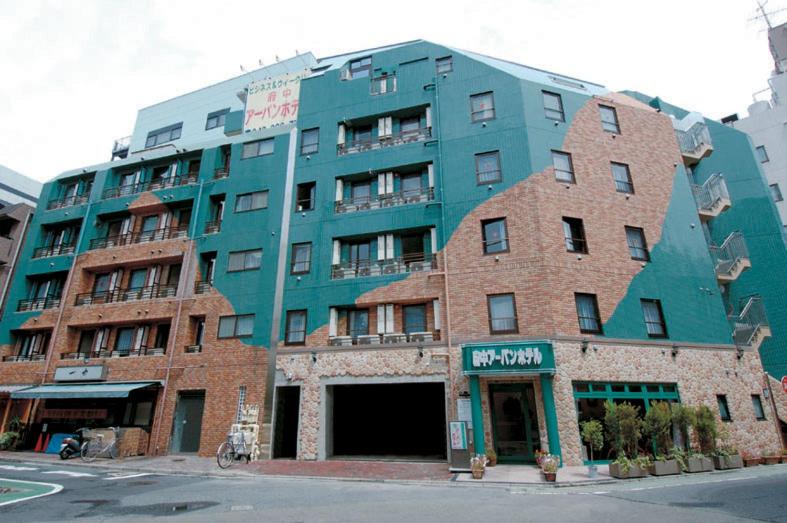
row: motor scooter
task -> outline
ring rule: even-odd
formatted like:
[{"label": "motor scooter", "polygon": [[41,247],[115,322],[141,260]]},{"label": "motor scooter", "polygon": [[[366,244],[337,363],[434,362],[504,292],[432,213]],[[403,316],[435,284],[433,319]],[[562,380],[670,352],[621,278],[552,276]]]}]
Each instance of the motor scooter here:
[{"label": "motor scooter", "polygon": [[59,455],[62,460],[66,460],[75,455],[80,455],[82,445],[84,438],[83,434],[84,428],[76,429],[76,437],[67,437],[62,440]]}]

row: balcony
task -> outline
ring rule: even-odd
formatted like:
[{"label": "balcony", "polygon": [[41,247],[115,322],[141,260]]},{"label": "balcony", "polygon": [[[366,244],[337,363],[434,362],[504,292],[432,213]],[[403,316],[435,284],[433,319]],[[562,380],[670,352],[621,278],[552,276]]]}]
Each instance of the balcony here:
[{"label": "balcony", "polygon": [[331,279],[350,279],[363,277],[432,271],[438,269],[437,256],[430,253],[415,253],[393,258],[381,260],[365,260],[347,261],[332,265]]},{"label": "balcony", "polygon": [[711,256],[714,262],[717,279],[720,283],[727,283],[736,280],[742,272],[751,266],[748,250],[741,232],[735,231],[727,237],[721,246],[712,245],[709,247]]},{"label": "balcony", "polygon": [[81,205],[87,202],[90,194],[79,194],[66,197],[49,201],[47,205],[47,210],[51,210],[79,205]]},{"label": "balcony", "polygon": [[114,358],[131,357],[154,356],[164,355],[167,349],[163,347],[150,347],[143,345],[138,348],[134,348],[126,350],[118,349],[111,350],[106,348],[102,348],[97,351],[93,351],[86,353],[76,352],[60,353],[61,360],[82,360],[91,359]]},{"label": "balcony", "polygon": [[384,208],[425,202],[434,200],[434,187],[424,187],[419,190],[412,190],[402,191],[394,193],[380,194],[362,198],[354,197],[335,202],[335,213],[344,213]]},{"label": "balcony", "polygon": [[41,361],[45,361],[46,355],[44,354],[37,354],[19,355],[15,355],[3,356],[2,361],[5,362],[22,362]]},{"label": "balcony", "polygon": [[421,127],[421,128],[380,136],[377,141],[370,139],[355,140],[346,143],[337,145],[337,153],[339,156],[373,150],[378,150],[384,148],[410,143],[424,141],[431,137],[431,127]]},{"label": "balcony", "polygon": [[47,297],[43,298],[23,299],[18,302],[17,312],[34,311],[49,309],[54,309],[59,307],[61,303],[61,297]]},{"label": "balcony", "polygon": [[187,237],[188,232],[186,226],[178,226],[176,227],[169,227],[148,231],[142,231],[130,233],[109,236],[102,238],[97,238],[90,241],[89,249],[92,250],[142,243]]},{"label": "balcony", "polygon": [[197,173],[186,173],[188,174],[163,178],[110,188],[103,191],[102,195],[102,199],[111,199],[159,189],[195,184],[198,177]]},{"label": "balcony", "polygon": [[702,117],[697,113],[691,113],[682,120],[673,122],[678,143],[683,159],[684,164],[688,166],[694,165],[704,158],[709,156],[713,151],[712,141],[709,130]]},{"label": "balcony", "polygon": [[220,232],[222,220],[214,220],[206,222],[205,227],[205,234],[212,234]]},{"label": "balcony", "polygon": [[395,92],[397,91],[397,79],[395,74],[390,75],[382,75],[371,79],[370,88],[370,95],[380,95]]},{"label": "balcony", "polygon": [[116,159],[125,159],[128,155],[131,140],[131,136],[125,136],[127,137],[120,138],[114,141],[112,149],[112,162]]},{"label": "balcony", "polygon": [[10,263],[12,259],[13,255],[14,240],[11,238],[6,236],[0,235],[0,266]]},{"label": "balcony", "polygon": [[711,176],[703,185],[692,185],[692,191],[697,207],[700,219],[704,222],[714,218],[731,207],[731,201],[723,175],[716,173]]},{"label": "balcony", "polygon": [[414,343],[429,343],[440,340],[440,333],[425,330],[420,332],[402,333],[368,334],[364,334],[341,336],[330,336],[328,342],[329,346],[359,346]]},{"label": "balcony", "polygon": [[227,178],[229,175],[229,169],[227,168],[219,168],[214,171],[214,175],[213,178],[217,180]]},{"label": "balcony", "polygon": [[75,244],[59,244],[61,245],[56,245],[36,248],[33,253],[33,258],[43,258],[56,256],[73,254],[75,250]]},{"label": "balcony", "polygon": [[748,348],[755,351],[762,343],[765,338],[772,335],[761,297],[756,295],[748,298],[740,312],[729,317],[733,328],[733,338],[736,346]]},{"label": "balcony", "polygon": [[203,352],[202,351],[202,345],[198,344],[196,345],[191,345],[185,346],[185,353],[190,354],[194,354]]},{"label": "balcony", "polygon": [[75,306],[107,304],[114,303],[175,297],[177,290],[177,285],[173,284],[169,284],[163,285],[159,284],[150,286],[134,288],[118,289],[111,291],[84,293],[77,294],[75,301]]},{"label": "balcony", "polygon": [[194,294],[208,294],[213,287],[213,281],[195,281]]}]

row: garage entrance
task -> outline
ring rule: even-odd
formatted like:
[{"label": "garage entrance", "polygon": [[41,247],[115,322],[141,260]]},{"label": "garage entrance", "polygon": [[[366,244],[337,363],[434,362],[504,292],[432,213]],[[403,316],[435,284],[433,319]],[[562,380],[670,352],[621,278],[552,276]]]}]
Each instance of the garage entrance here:
[{"label": "garage entrance", "polygon": [[295,459],[297,455],[297,446],[300,400],[300,386],[282,386],[276,388],[275,424],[273,446],[273,458],[284,458]]},{"label": "garage entrance", "polygon": [[368,458],[446,460],[446,437],[445,392],[443,383],[398,383],[392,384],[337,385],[327,387],[327,441],[326,449],[328,457],[364,457]]}]

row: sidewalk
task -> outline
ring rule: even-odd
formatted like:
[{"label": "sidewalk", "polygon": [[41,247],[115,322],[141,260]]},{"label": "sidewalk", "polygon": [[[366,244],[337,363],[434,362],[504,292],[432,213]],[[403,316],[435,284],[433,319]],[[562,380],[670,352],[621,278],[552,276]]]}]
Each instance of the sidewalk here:
[{"label": "sidewalk", "polygon": [[539,468],[534,465],[497,465],[492,467],[487,467],[484,476],[481,480],[474,480],[470,474],[458,474],[456,480],[458,482],[468,482],[484,484],[513,484],[555,486],[574,486],[596,484],[612,483],[622,481],[610,477],[607,464],[598,466],[598,475],[595,479],[588,476],[588,468],[584,466],[568,466],[558,469],[557,478],[555,483],[546,482]]}]

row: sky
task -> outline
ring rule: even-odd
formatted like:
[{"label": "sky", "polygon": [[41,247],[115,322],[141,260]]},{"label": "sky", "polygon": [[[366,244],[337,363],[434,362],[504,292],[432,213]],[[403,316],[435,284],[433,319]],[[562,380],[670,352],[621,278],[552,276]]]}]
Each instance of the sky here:
[{"label": "sky", "polygon": [[[242,64],[247,70],[307,51],[321,57],[420,38],[600,83],[613,90],[634,89],[718,119],[736,111],[743,116],[754,92],[764,89],[773,67],[763,21],[749,21],[756,13],[756,0],[549,0],[355,1],[220,1],[0,0],[0,163],[43,182],[64,171],[110,160],[112,141],[131,134],[138,109],[240,74]],[[771,11],[787,5],[786,0],[770,0]],[[773,16],[775,23],[787,21],[787,11]]]}]

